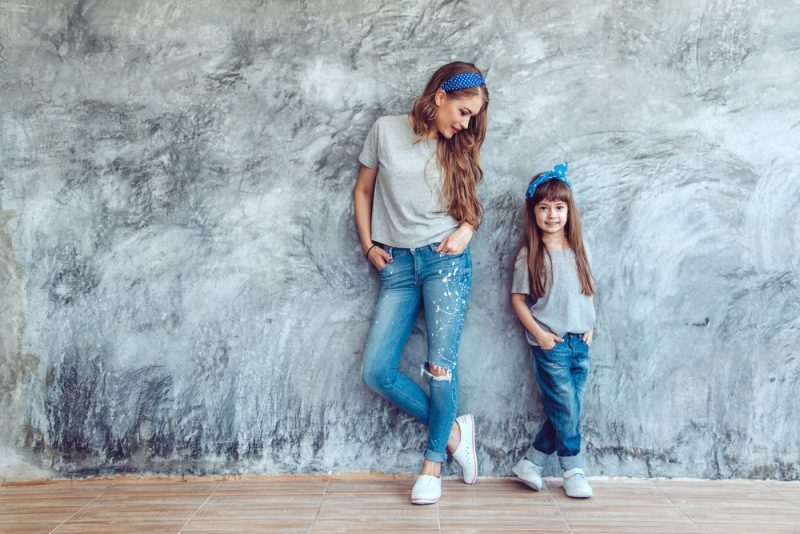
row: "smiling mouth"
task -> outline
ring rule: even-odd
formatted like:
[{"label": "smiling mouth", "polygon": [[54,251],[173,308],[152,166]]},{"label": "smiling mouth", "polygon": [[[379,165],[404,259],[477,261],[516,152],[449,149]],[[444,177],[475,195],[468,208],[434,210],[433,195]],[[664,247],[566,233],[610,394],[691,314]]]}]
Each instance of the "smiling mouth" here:
[{"label": "smiling mouth", "polygon": [[451,129],[453,133],[453,134],[457,134],[460,130],[455,128],[456,127],[451,127]]}]

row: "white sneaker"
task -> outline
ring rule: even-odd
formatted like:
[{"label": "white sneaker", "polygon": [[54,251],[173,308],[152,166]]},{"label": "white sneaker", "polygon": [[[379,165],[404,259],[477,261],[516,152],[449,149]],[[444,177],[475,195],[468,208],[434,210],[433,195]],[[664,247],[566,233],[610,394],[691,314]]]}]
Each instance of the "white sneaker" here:
[{"label": "white sneaker", "polygon": [[461,438],[458,446],[453,455],[454,460],[461,466],[463,479],[466,484],[476,484],[478,475],[478,466],[475,448],[475,425],[472,413],[457,417],[455,421],[459,424],[461,432]]},{"label": "white sneaker", "polygon": [[521,481],[528,486],[536,491],[540,491],[542,487],[542,479],[541,475],[542,471],[542,467],[523,457],[512,469],[512,471],[517,477]]},{"label": "white sneaker", "polygon": [[413,487],[411,494],[411,502],[414,504],[433,504],[438,502],[441,497],[441,478],[428,475],[419,475]]},{"label": "white sneaker", "polygon": [[581,468],[574,468],[563,472],[564,486],[567,496],[575,498],[589,498],[593,495],[592,490],[584,473]]}]

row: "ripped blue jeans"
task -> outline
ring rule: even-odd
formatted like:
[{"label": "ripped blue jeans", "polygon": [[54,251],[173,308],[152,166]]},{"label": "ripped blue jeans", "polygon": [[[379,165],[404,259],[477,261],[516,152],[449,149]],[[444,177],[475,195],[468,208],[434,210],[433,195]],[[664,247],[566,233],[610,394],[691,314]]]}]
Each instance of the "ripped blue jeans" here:
[{"label": "ripped blue jeans", "polygon": [[[472,260],[468,249],[457,255],[438,253],[434,251],[438,243],[412,249],[384,247],[394,260],[380,271],[381,289],[365,347],[362,366],[362,379],[367,386],[429,427],[429,435],[424,458],[436,462],[446,461],[446,446],[458,409],[458,375],[457,370],[458,350],[472,282]],[[421,307],[424,307],[428,350],[427,361],[421,365],[421,372],[429,381],[429,395],[411,379],[398,371],[398,365],[404,348]],[[435,376],[428,372],[427,362],[446,371]]]}]

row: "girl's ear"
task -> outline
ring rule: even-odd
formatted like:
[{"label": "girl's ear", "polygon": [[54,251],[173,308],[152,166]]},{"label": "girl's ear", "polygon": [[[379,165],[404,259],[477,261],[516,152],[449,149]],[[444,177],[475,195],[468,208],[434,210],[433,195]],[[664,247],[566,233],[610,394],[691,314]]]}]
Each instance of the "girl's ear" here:
[{"label": "girl's ear", "polygon": [[437,107],[439,107],[442,103],[446,97],[446,93],[443,89],[438,89],[435,94],[434,97],[434,102]]}]

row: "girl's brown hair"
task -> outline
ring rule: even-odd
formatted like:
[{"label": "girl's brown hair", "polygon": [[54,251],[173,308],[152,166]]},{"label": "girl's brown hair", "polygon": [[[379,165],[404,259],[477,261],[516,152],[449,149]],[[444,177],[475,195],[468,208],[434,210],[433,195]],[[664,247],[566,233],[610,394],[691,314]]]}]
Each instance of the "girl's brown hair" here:
[{"label": "girl's brown hair", "polygon": [[[449,139],[439,136],[438,140],[437,157],[442,176],[442,196],[448,212],[460,224],[465,222],[478,229],[482,218],[482,206],[477,195],[477,187],[483,177],[479,153],[485,137],[487,126],[487,111],[489,100],[489,94],[485,85],[453,91],[447,93],[448,98],[458,99],[478,95],[482,95],[484,103],[479,113],[470,118],[468,127]],[[410,113],[415,134],[420,137],[425,137],[434,129],[437,110],[435,95],[445,81],[461,72],[471,72],[484,76],[472,63],[454,62],[440,67],[431,77],[422,93],[416,100]]]},{"label": "girl's brown hair", "polygon": [[[533,197],[526,197],[526,205],[524,221],[524,243],[527,247],[528,253],[528,266],[531,294],[537,298],[541,298],[545,295],[548,285],[548,277],[552,277],[552,266],[549,273],[545,264],[545,255],[551,260],[550,255],[542,239],[542,232],[536,223],[535,214],[536,205],[541,201],[558,202],[564,202],[568,208],[567,221],[564,231],[568,243],[574,254],[581,287],[581,293],[587,296],[593,296],[595,291],[592,273],[582,238],[582,231],[579,214],[570,188],[563,182],[557,179],[553,179],[544,182],[537,187]],[[532,178],[531,183],[538,178],[541,174]]]}]

